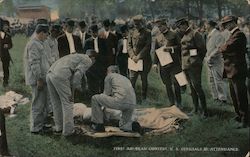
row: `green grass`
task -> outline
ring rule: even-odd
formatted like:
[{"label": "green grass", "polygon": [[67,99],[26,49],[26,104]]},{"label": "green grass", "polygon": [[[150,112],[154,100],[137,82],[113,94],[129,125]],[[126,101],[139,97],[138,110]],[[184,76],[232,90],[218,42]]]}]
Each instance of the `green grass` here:
[{"label": "green grass", "polygon": [[[197,116],[192,117],[190,120],[182,123],[181,128],[183,128],[173,133],[157,136],[146,136],[139,138],[130,138],[114,137],[99,139],[95,139],[84,136],[76,137],[70,140],[59,136],[49,135],[43,136],[30,134],[29,129],[29,115],[30,105],[20,105],[17,109],[17,116],[13,118],[6,118],[7,136],[11,154],[21,157],[99,157],[103,156],[112,157],[149,157],[153,156],[158,157],[177,157],[181,156],[186,157],[240,157],[245,155],[249,147],[249,129],[235,129],[234,127],[235,123],[230,119],[234,116],[234,111],[232,106],[227,106],[221,107],[214,104],[209,93],[207,81],[204,67],[203,82],[203,86],[206,92],[208,105],[210,116],[207,120],[202,120]],[[30,89],[24,83],[23,67],[22,62],[24,47],[27,41],[26,37],[20,36],[16,36],[13,40],[14,46],[11,52],[14,62],[14,63],[11,67],[11,76],[9,89],[16,91],[30,97]],[[172,147],[181,149],[183,147],[234,147],[240,150],[236,152],[201,152],[179,151],[115,151],[113,147],[148,147],[164,147],[168,148]],[[150,72],[149,79],[149,101],[152,103],[148,105],[143,104],[138,107],[152,106],[161,107],[166,107],[168,103],[165,89],[160,79],[159,75],[152,71]],[[185,110],[191,110],[192,103],[189,90],[184,94],[182,96]],[[140,81],[138,78],[136,94],[140,94]],[[0,87],[0,94],[4,93],[6,90]]]}]

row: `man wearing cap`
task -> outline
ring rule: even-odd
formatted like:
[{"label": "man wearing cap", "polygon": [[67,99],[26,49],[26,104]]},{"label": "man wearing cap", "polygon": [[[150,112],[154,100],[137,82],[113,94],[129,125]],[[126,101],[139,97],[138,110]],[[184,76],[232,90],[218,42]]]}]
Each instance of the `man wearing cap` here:
[{"label": "man wearing cap", "polygon": [[117,61],[118,67],[119,65],[120,74],[126,77],[128,77],[128,29],[127,25],[124,25],[120,27],[120,31],[122,35],[122,37],[118,42],[118,46]]},{"label": "man wearing cap", "polygon": [[199,105],[199,101],[202,108],[202,118],[206,118],[208,116],[206,102],[205,94],[202,88],[201,81],[201,77],[203,61],[204,58],[206,53],[206,48],[205,43],[200,33],[196,31],[189,27],[188,21],[184,18],[182,18],[176,21],[176,25],[179,29],[182,34],[184,34],[181,40],[181,44],[182,64],[182,70],[184,70],[187,76],[190,86],[192,99],[193,99],[194,108],[190,115],[197,114],[198,112]]},{"label": "man wearing cap", "polygon": [[107,49],[106,55],[103,57],[105,57],[107,61],[107,65],[109,66],[110,65],[114,65],[115,63],[115,58],[117,50],[117,41],[118,43],[117,36],[113,33],[111,32],[110,27],[111,29],[111,24],[109,20],[110,19],[107,19],[103,21],[103,25],[105,30],[105,33],[104,37]]},{"label": "man wearing cap", "polygon": [[130,80],[123,76],[119,74],[119,70],[117,66],[110,66],[107,70],[107,75],[105,79],[104,90],[105,91],[101,94],[94,95],[91,100],[91,104],[92,112],[91,120],[93,123],[92,127],[95,131],[100,132],[101,132],[105,131],[104,126],[104,114],[105,108],[109,108],[119,110],[123,111],[122,112],[122,116],[120,121],[119,124],[120,129],[127,131],[132,131],[132,116],[136,102],[136,97],[135,92],[131,84]]},{"label": "man wearing cap", "polygon": [[224,44],[224,38],[221,33],[221,32],[216,29],[217,23],[213,21],[209,21],[205,23],[206,31],[207,29],[208,33],[206,46],[207,50],[206,57],[206,61],[208,68],[208,74],[211,87],[211,93],[214,100],[216,102],[220,104],[224,104],[228,101],[227,100],[226,92],[223,80],[223,76],[224,66],[222,54],[218,52],[219,47]]},{"label": "man wearing cap", "polygon": [[84,48],[85,42],[87,39],[91,37],[91,35],[87,33],[87,26],[84,20],[82,22],[81,20],[78,24],[79,30],[76,35],[78,35],[80,37],[83,48]]},{"label": "man wearing cap", "polygon": [[[159,48],[163,46],[167,47],[163,50],[169,53],[173,61],[172,63],[165,65],[164,66],[160,65],[160,75],[162,80],[165,85],[169,101],[171,105],[176,105],[181,108],[181,92],[180,87],[176,79],[175,80],[175,75],[182,71],[181,66],[181,49],[180,40],[175,32],[171,31],[169,27],[164,19],[160,20],[159,19],[156,23],[163,36],[163,39],[159,38],[156,38],[156,48]],[[154,59],[154,63],[153,67],[158,71],[157,67],[159,63],[159,59],[155,52]]]},{"label": "man wearing cap", "polygon": [[62,132],[62,135],[67,136],[71,136],[74,132],[73,107],[74,89],[82,90],[81,83],[82,79],[85,73],[92,63],[91,59],[87,55],[83,54],[74,54],[70,54],[63,57],[53,64],[49,70],[47,75],[47,79],[48,89],[51,97],[53,109],[55,125],[55,129],[54,131],[58,132]]},{"label": "man wearing cap", "polygon": [[0,55],[2,63],[3,70],[4,74],[3,81],[3,87],[4,87],[8,86],[9,76],[9,67],[11,59],[11,57],[9,53],[9,49],[11,49],[13,45],[12,44],[11,34],[10,36],[9,32],[9,21],[5,20],[2,21],[2,26],[0,30]]},{"label": "man wearing cap", "polygon": [[45,128],[44,125],[44,121],[47,116],[47,111],[46,113],[47,105],[47,93],[46,78],[46,74],[50,66],[44,47],[44,42],[47,38],[49,29],[48,25],[40,24],[38,25],[37,25],[34,37],[28,42],[25,49],[24,58],[25,77],[26,85],[30,85],[32,90],[32,98],[30,122],[30,131],[33,133],[39,133],[43,132]]},{"label": "man wearing cap", "polygon": [[231,35],[224,45],[221,46],[219,50],[223,55],[224,61],[224,71],[225,75],[229,80],[230,92],[234,107],[237,114],[236,120],[243,123],[241,127],[245,127],[249,126],[249,118],[247,91],[246,83],[245,83],[247,75],[247,67],[246,60],[245,56],[247,52],[246,47],[246,42],[247,42],[245,34],[241,31],[239,29],[237,26],[237,17],[233,16],[225,16],[221,21],[222,24],[224,28],[229,30],[231,34]]},{"label": "man wearing cap", "polygon": [[128,52],[130,59],[131,59],[136,63],[140,60],[142,60],[143,64],[143,66],[142,71],[137,71],[131,70],[129,71],[130,75],[130,79],[133,87],[135,88],[136,81],[139,75],[141,76],[142,84],[142,100],[146,100],[147,95],[148,83],[148,74],[151,68],[152,64],[151,55],[150,57],[151,43],[151,32],[145,28],[145,22],[142,15],[138,15],[133,18],[133,19],[135,26],[135,30],[129,33],[128,44]]},{"label": "man wearing cap", "polygon": [[72,34],[74,29],[75,23],[74,21],[69,19],[66,23],[65,26],[65,30],[64,34],[58,37],[58,44],[59,56],[60,58],[66,55],[74,53],[83,53],[83,49],[82,45],[81,40],[78,36]]}]

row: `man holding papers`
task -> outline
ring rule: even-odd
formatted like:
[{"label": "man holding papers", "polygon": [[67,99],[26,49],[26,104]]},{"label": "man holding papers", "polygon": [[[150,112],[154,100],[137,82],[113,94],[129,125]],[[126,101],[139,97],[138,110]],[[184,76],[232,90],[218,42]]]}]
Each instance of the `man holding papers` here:
[{"label": "man holding papers", "polygon": [[151,35],[150,31],[145,28],[145,26],[143,18],[141,15],[136,15],[133,19],[135,26],[136,29],[134,31],[130,32],[128,40],[128,55],[129,53],[128,67],[130,71],[130,79],[133,87],[135,88],[136,81],[139,75],[141,76],[142,84],[142,99],[145,100],[147,95],[147,90],[148,84],[147,77],[149,72],[151,68],[152,63],[150,54],[151,44]]},{"label": "man holding papers", "polygon": [[181,105],[181,95],[180,86],[177,81],[175,77],[175,75],[181,72],[180,53],[180,41],[176,33],[172,31],[171,31],[166,22],[167,21],[163,19],[159,19],[161,20],[156,21],[158,27],[164,36],[165,40],[160,41],[156,39],[156,47],[161,47],[156,50],[154,57],[154,63],[153,67],[158,71],[157,67],[158,65],[156,64],[160,63],[160,75],[162,80],[165,85],[167,92],[168,98],[171,105],[177,105],[179,108]]},{"label": "man holding papers", "polygon": [[191,93],[194,105],[194,109],[191,113],[191,115],[193,114],[197,114],[198,112],[199,100],[202,108],[202,117],[205,118],[207,117],[207,113],[206,100],[204,92],[201,85],[201,80],[202,64],[204,57],[206,53],[206,48],[205,43],[200,33],[196,31],[195,31],[190,27],[189,26],[188,21],[184,18],[183,18],[176,21],[176,25],[179,29],[184,35],[181,40],[181,46],[182,64],[182,68],[185,72],[190,85]]}]

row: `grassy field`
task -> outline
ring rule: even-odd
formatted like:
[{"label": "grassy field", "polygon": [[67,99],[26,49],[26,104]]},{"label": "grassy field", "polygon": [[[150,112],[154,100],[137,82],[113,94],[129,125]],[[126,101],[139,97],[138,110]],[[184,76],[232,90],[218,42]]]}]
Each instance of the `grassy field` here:
[{"label": "grassy field", "polygon": [[[210,117],[205,120],[200,119],[198,115],[183,123],[181,129],[176,132],[159,136],[146,136],[139,138],[129,138],[113,137],[101,139],[95,139],[84,136],[79,136],[70,140],[59,136],[51,135],[47,135],[43,136],[30,134],[29,129],[29,113],[30,105],[20,105],[17,109],[17,116],[13,118],[6,118],[7,136],[9,145],[9,149],[12,154],[18,157],[103,157],[152,157],[177,157],[181,156],[186,157],[242,157],[246,155],[249,147],[249,129],[235,129],[235,122],[231,120],[234,115],[233,105],[223,106],[219,106],[212,101],[205,75],[203,77],[203,86],[207,95],[207,99]],[[24,48],[27,40],[24,36],[16,36],[13,40],[14,46],[11,52],[14,62],[11,68],[10,86],[7,90],[13,90],[30,97],[30,88],[24,85],[24,78],[22,68],[22,60]],[[158,74],[151,71],[149,78],[149,97],[150,103],[140,105],[140,107],[151,106],[162,107],[166,107],[168,103],[166,96],[166,92]],[[233,148],[238,151],[209,151],[205,152],[195,151],[184,151],[186,147],[193,148],[199,148],[208,147],[209,149],[214,147]],[[119,147],[123,148],[136,147],[143,149],[153,147],[173,148],[173,150],[158,151],[148,150],[115,150]],[[190,97],[189,90],[182,96],[186,111],[190,111],[192,104]],[[138,81],[137,89],[137,93],[140,93],[140,81]],[[6,89],[0,88],[0,94],[4,93]]]}]

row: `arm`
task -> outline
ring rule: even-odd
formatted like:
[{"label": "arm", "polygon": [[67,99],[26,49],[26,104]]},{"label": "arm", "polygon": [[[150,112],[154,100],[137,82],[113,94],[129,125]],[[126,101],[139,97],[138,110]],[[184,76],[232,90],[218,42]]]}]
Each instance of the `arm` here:
[{"label": "arm", "polygon": [[106,95],[111,96],[112,94],[112,88],[110,75],[106,76],[106,77],[104,81],[104,92],[102,92]]},{"label": "arm", "polygon": [[85,73],[89,68],[92,64],[92,62],[90,58],[85,55],[83,56],[85,57],[81,57],[80,61],[74,71],[72,83],[73,89],[77,89],[81,90],[81,82],[82,78],[85,74]]},{"label": "arm", "polygon": [[222,35],[220,34],[218,34],[217,38],[216,36],[215,45],[215,49],[211,52],[209,56],[207,56],[208,60],[209,60],[218,53],[220,53],[218,51],[219,47],[223,45],[224,41],[224,39]]},{"label": "arm", "polygon": [[28,58],[29,60],[28,61],[31,69],[31,73],[33,73],[35,77],[34,79],[37,80],[42,80],[41,67],[40,65],[41,61],[40,51],[38,45],[35,43],[31,43],[33,44],[29,47],[28,52],[29,58]]}]

